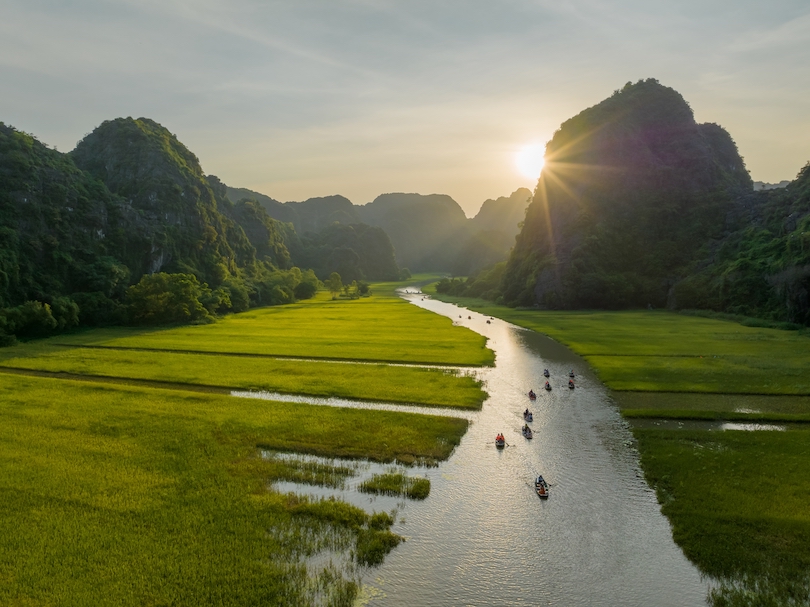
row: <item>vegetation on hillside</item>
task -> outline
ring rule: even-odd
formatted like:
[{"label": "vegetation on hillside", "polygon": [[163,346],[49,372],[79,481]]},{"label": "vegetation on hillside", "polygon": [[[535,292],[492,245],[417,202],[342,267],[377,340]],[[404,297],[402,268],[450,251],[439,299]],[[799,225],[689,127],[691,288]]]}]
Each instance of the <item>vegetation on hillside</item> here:
[{"label": "vegetation on hillside", "polygon": [[[121,119],[105,122],[66,155],[48,148],[31,136],[0,123],[0,331],[0,344],[14,343],[14,336],[33,337],[66,330],[78,325],[100,325],[134,322],[184,322],[259,305],[287,303],[315,290],[298,288],[301,283],[318,286],[316,275],[290,267],[290,257],[282,239],[282,228],[257,205],[247,202],[231,204],[219,179],[205,176],[196,157],[167,130],[150,119]],[[173,307],[178,313],[144,312],[172,293],[171,285],[195,283]],[[166,286],[162,294],[154,290]]]},{"label": "vegetation on hillside", "polygon": [[680,308],[698,308],[810,325],[810,164],[807,164],[787,187],[755,193],[739,202],[739,228],[720,240],[709,242],[703,247],[697,260],[689,269],[689,275],[675,285],[673,302]]}]

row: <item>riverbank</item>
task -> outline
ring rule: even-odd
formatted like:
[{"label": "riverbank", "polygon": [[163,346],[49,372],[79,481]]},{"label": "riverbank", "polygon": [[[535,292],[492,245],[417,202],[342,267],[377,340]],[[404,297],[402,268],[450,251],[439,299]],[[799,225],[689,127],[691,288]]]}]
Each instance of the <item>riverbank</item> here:
[{"label": "riverbank", "polygon": [[[723,583],[711,593],[714,605],[784,604],[793,598],[803,605],[810,599],[806,575],[810,558],[810,480],[805,471],[810,463],[810,425],[789,425],[784,431],[758,432],[633,428],[646,478],[656,491],[663,510],[672,524],[674,538],[688,556],[704,573],[718,577]],[[654,311],[611,312],[556,312],[512,309],[469,298],[444,297],[427,286],[425,293],[554,337],[585,358],[602,381],[613,390],[614,400],[627,417],[724,419],[755,422],[774,420],[806,421],[810,410],[809,389],[810,338],[797,332],[743,326],[733,322]]]}]

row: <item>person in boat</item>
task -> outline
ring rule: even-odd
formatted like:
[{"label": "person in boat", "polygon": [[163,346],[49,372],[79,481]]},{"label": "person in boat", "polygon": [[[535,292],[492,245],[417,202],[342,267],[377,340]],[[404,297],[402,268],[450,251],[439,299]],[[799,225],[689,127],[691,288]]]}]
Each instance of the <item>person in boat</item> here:
[{"label": "person in boat", "polygon": [[528,407],[524,412],[524,417],[526,417],[530,414],[529,413]]}]

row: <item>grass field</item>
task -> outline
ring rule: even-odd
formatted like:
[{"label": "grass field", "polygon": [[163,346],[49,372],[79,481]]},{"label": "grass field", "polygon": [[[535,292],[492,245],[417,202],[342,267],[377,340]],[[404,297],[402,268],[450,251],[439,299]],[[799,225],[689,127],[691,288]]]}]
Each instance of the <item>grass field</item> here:
[{"label": "grass field", "polygon": [[[493,362],[482,337],[397,299],[391,285],[378,285],[372,298],[333,301],[322,294],[306,303],[257,310],[225,318],[212,325],[163,329],[107,329],[82,332],[0,350],[0,364],[33,373],[46,371],[86,377],[86,381],[0,373],[0,605],[178,605],[352,605],[358,593],[358,567],[375,566],[403,539],[389,531],[394,519],[389,514],[368,512],[344,502],[275,492],[270,485],[279,479],[336,487],[351,473],[346,464],[331,465],[262,456],[266,451],[413,464],[445,460],[467,430],[467,420],[393,412],[323,407],[249,399],[183,389],[210,386],[473,408],[479,407],[484,395],[474,378],[443,370],[386,365],[276,359],[271,356],[470,365]],[[172,389],[127,385],[127,381],[163,382]],[[108,348],[66,346],[71,342]],[[317,554],[332,557],[309,562]]]},{"label": "grass field", "polygon": [[68,373],[78,375],[139,379],[161,382],[253,390],[262,390],[309,395],[478,409],[486,396],[480,387],[480,382],[470,376],[460,376],[456,371],[377,364],[337,364],[329,362],[299,361],[258,357],[243,357],[129,350],[50,347],[37,344],[27,344],[0,350],[0,366],[31,370]]},{"label": "grass field", "polygon": [[806,466],[810,458],[810,428],[799,427],[782,432],[733,432],[644,430],[636,429],[642,464],[649,482],[656,488],[663,511],[672,522],[674,538],[691,560],[699,565],[702,571],[725,582],[712,593],[714,605],[807,605],[810,601],[808,574],[810,570],[810,479]]},{"label": "grass field", "polygon": [[372,286],[382,294],[354,300],[332,300],[328,293],[319,293],[314,299],[290,305],[262,308],[226,317],[211,325],[187,326],[159,330],[122,328],[100,329],[53,338],[54,343],[112,346],[118,348],[143,348],[188,352],[241,353],[309,358],[458,365],[491,365],[494,360],[492,351],[485,347],[485,338],[473,332],[453,327],[451,320],[421,309],[393,296],[388,285]]},{"label": "grass field", "polygon": [[129,387],[105,386],[62,380],[0,376],[0,563],[0,603],[14,605],[311,605],[319,584],[335,594],[332,604],[349,604],[357,588],[343,572],[325,571],[320,578],[311,580],[299,558],[326,549],[353,549],[360,561],[374,562],[395,540],[363,511],[339,502],[316,502],[267,490],[274,468],[258,456],[258,447],[328,456],[365,457],[384,462],[444,459],[461,438],[468,422],[451,418],[276,403],[214,395]]},{"label": "grass field", "polygon": [[[799,425],[784,431],[734,431],[634,429],[645,473],[673,527],[674,538],[700,570],[721,580],[710,596],[714,606],[810,605],[810,467],[810,426]],[[509,309],[480,300],[442,296],[427,288],[434,296],[548,335],[585,357],[602,381],[614,390],[613,397],[627,418],[651,418],[810,422],[810,336],[805,332],[743,326],[735,322],[657,311],[596,312],[560,312]]]}]

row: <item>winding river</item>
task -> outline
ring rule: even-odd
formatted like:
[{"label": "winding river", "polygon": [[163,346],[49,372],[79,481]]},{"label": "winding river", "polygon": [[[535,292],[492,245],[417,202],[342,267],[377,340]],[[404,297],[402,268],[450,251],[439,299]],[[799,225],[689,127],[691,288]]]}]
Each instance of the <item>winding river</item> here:
[{"label": "winding river", "polygon": [[[451,458],[438,467],[424,471],[432,480],[431,496],[423,502],[410,502],[401,509],[394,530],[408,539],[389,555],[380,568],[370,570],[365,577],[362,604],[376,606],[578,605],[665,606],[705,605],[709,584],[672,541],[670,528],[641,472],[632,436],[604,386],[589,372],[586,362],[553,340],[494,318],[487,324],[488,317],[416,294],[402,295],[414,304],[444,316],[487,337],[496,355],[496,367],[480,371],[490,396]],[[550,499],[542,502],[533,491],[532,480],[540,472],[551,484]],[[520,434],[525,407],[533,409],[535,438],[529,442]],[[501,452],[494,447],[494,436],[503,431],[509,446]],[[550,369],[552,392],[542,390],[544,368]],[[577,388],[569,391],[567,372],[574,368]],[[539,395],[531,405],[527,393],[532,387]]]}]

